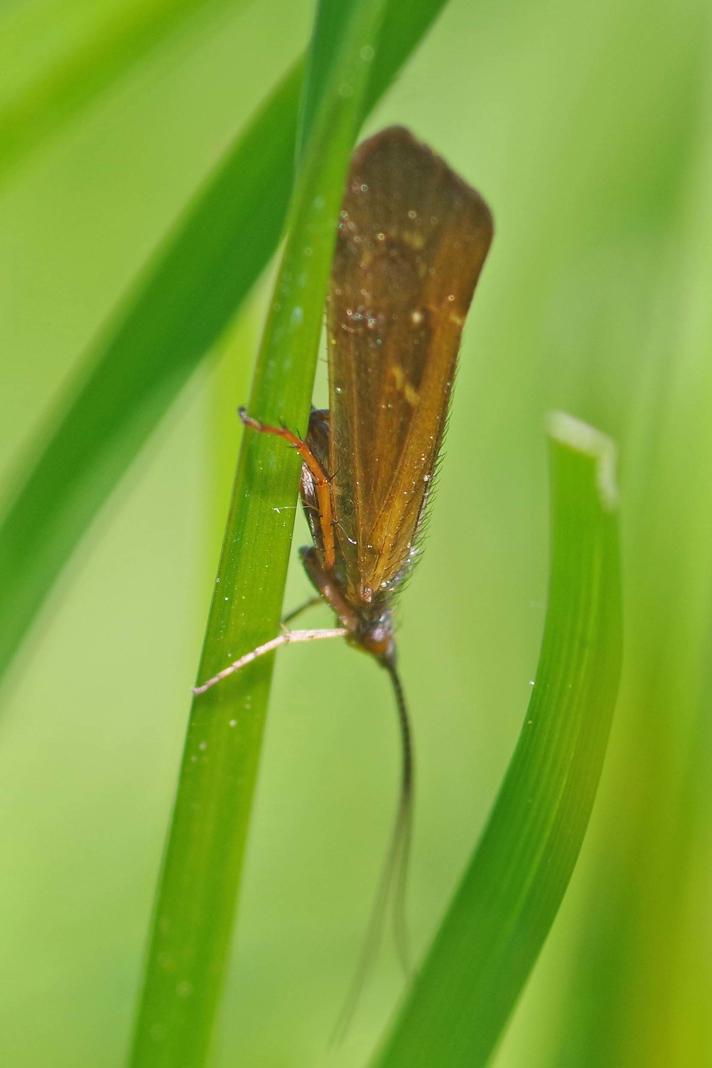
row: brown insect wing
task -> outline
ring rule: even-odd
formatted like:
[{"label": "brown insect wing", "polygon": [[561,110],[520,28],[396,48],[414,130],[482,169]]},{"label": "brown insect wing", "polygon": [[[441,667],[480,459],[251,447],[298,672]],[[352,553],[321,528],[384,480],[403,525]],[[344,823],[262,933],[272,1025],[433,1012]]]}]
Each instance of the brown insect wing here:
[{"label": "brown insect wing", "polygon": [[357,603],[388,595],[408,567],[442,438],[463,324],[493,234],[492,219],[485,202],[438,157],[401,128],[391,127],[363,143],[354,154],[340,219],[328,306],[328,330],[331,428],[329,465],[332,475],[337,538],[347,597]]}]

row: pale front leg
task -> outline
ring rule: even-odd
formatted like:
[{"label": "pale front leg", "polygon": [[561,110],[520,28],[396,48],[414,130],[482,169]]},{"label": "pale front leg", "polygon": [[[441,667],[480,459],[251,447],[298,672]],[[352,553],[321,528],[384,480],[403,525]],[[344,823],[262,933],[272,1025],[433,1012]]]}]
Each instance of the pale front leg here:
[{"label": "pale front leg", "polygon": [[347,629],[343,627],[328,629],[286,631],[242,656],[202,684],[193,688],[193,692],[196,696],[202,694],[224,679],[235,673],[255,660],[285,645],[316,640],[322,640],[345,637],[348,633]]}]

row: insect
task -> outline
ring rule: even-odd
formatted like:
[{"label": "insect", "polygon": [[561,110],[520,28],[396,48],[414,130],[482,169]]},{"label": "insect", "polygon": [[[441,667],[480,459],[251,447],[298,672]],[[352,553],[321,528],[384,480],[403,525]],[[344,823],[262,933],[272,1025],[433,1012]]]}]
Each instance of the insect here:
[{"label": "insect", "polygon": [[483,199],[451,170],[445,162],[401,127],[390,127],[362,143],[354,153],[340,215],[327,306],[329,410],[312,410],[305,440],[285,428],[268,425],[241,409],[243,424],[256,431],[276,435],[297,449],[302,459],[300,495],[314,544],[300,551],[304,567],[319,597],[331,605],[340,625],[329,630],[288,630],[234,662],[194,691],[199,694],[259,656],[293,642],[339,637],[372,655],[389,673],[398,711],[402,750],[401,796],[392,845],[378,897],[384,901],[398,865],[404,872],[412,809],[413,771],[411,732],[404,693],[397,667],[392,602],[419,553],[419,540],[444,432],[463,325],[493,234],[492,216]]}]

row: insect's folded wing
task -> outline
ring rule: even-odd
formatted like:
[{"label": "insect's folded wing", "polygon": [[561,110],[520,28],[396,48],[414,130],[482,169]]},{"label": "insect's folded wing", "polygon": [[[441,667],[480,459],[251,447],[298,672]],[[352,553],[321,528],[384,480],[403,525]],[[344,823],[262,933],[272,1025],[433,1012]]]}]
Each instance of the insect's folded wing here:
[{"label": "insect's folded wing", "polygon": [[361,145],[353,159],[339,225],[328,308],[328,329],[331,426],[330,457],[339,549],[345,565],[347,588],[352,596],[366,599],[396,582],[407,566],[442,437],[463,323],[492,235],[492,219],[483,199],[452,172],[442,160],[400,128],[390,128]]}]

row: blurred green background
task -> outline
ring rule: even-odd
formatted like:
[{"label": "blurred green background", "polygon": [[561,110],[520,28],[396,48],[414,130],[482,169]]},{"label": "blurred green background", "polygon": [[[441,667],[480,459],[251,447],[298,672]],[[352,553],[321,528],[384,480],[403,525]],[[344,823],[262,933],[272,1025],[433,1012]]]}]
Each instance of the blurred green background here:
[{"label": "blurred green background", "polygon": [[[709,820],[712,600],[712,40],[706,2],[482,4],[453,0],[366,126],[406,123],[484,193],[496,214],[497,236],[466,333],[446,450],[424,558],[401,601],[400,659],[413,710],[418,760],[418,799],[409,909],[416,949],[425,950],[487,815],[524,715],[541,635],[547,565],[546,412],[561,407],[610,433],[620,443],[626,636],[623,690],[593,823],[562,911],[496,1057],[496,1067],[700,1066],[712,1060],[708,1029],[712,960],[708,904],[712,889]],[[0,1056],[12,1067],[119,1065],[125,1055],[153,895],[240,433],[234,409],[244,398],[269,288],[265,281],[122,481],[52,594],[8,681],[0,730],[0,839],[3,843]],[[9,140],[0,181],[1,471],[6,484],[61,407],[73,372],[191,196],[272,85],[307,42],[313,11],[310,2],[215,0],[201,4],[36,0],[2,6],[6,64],[0,78],[0,115],[44,113],[21,159]],[[329,1050],[328,1040],[354,965],[390,826],[398,773],[397,736],[386,680],[367,660],[336,644],[286,651],[278,660],[233,960],[214,1060],[218,1066],[361,1065],[381,1033],[403,986],[391,944],[385,944],[345,1047]],[[302,599],[308,587],[295,559],[285,604]],[[185,9],[181,24],[153,48],[146,43],[169,24],[163,10]],[[62,77],[86,69],[80,92],[62,103]],[[150,34],[139,31],[147,9],[156,15]],[[294,545],[307,540],[300,517]]]}]

